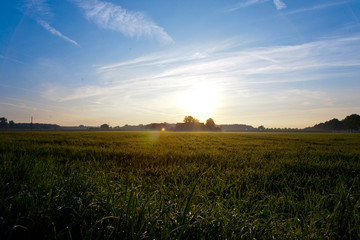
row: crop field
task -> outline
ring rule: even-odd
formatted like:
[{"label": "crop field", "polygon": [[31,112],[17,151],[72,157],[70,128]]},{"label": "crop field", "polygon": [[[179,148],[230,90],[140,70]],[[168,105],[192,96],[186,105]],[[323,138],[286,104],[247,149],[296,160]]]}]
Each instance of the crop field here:
[{"label": "crop field", "polygon": [[151,132],[18,132],[0,131],[0,239],[360,239],[360,134],[248,133],[185,133]]}]

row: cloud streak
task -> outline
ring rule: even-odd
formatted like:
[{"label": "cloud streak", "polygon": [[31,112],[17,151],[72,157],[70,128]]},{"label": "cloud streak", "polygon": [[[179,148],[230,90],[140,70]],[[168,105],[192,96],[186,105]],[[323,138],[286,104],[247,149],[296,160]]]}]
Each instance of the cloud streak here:
[{"label": "cloud streak", "polygon": [[243,8],[256,4],[266,2],[270,0],[248,0],[244,2],[240,2],[238,3],[232,7],[227,10],[229,11],[233,11],[237,10],[241,8]]},{"label": "cloud streak", "polygon": [[[253,5],[258,4],[264,3],[269,1],[271,0],[249,0],[245,1],[242,1],[238,3],[232,7],[231,7],[226,11],[235,11],[242,8],[248,7]],[[281,10],[287,7],[285,3],[281,0],[273,0],[273,2],[277,10]]]},{"label": "cloud streak", "polygon": [[285,3],[280,0],[273,0],[274,3],[277,9],[279,10],[283,9],[287,7]]},{"label": "cloud streak", "polygon": [[75,44],[73,45],[79,46],[79,44],[74,40],[66,36],[58,30],[49,24],[48,20],[43,20],[46,19],[52,18],[53,14],[49,5],[46,0],[26,0],[24,3],[24,8],[26,9],[26,13],[34,19],[35,19],[37,23],[47,31],[53,35],[57,36],[65,40],[70,43]]},{"label": "cloud streak", "polygon": [[38,21],[37,19],[38,24],[41,26],[50,33],[63,39],[77,46],[79,46],[79,44],[75,41],[64,35],[59,31],[57,30],[48,23],[44,21],[39,19]]},{"label": "cloud streak", "polygon": [[93,22],[101,28],[115,31],[120,32],[126,36],[133,38],[136,37],[138,38],[143,37],[152,37],[157,38],[161,42],[167,44],[173,42],[173,39],[166,33],[164,29],[156,24],[152,20],[148,19],[146,15],[140,12],[131,11],[127,10],[120,6],[109,2],[97,0],[72,0],[78,7],[84,11],[85,15],[88,20]]},{"label": "cloud streak", "polygon": [[319,10],[330,7],[334,6],[341,5],[345,4],[345,2],[332,2],[334,3],[330,3],[318,5],[311,7],[307,8],[303,8],[290,11],[288,11],[283,14],[288,15],[289,15],[301,13],[306,12]]}]

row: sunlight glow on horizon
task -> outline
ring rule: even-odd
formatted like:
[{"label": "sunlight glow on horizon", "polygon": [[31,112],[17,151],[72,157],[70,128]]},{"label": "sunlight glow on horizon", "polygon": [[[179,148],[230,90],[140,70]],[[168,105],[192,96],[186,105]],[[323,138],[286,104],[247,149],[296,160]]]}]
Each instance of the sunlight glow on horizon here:
[{"label": "sunlight glow on horizon", "polygon": [[192,87],[191,89],[181,93],[178,99],[178,104],[181,108],[185,110],[186,115],[190,115],[202,121],[204,121],[209,118],[213,117],[212,115],[216,109],[219,105],[219,95],[214,86],[210,84],[200,83]]}]

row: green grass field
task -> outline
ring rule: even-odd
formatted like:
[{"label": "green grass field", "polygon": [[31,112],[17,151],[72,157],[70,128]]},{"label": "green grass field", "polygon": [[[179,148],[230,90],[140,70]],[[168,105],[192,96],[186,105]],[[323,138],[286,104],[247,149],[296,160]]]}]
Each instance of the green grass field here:
[{"label": "green grass field", "polygon": [[0,239],[299,239],[360,239],[360,134],[224,133],[109,132],[0,132]]}]

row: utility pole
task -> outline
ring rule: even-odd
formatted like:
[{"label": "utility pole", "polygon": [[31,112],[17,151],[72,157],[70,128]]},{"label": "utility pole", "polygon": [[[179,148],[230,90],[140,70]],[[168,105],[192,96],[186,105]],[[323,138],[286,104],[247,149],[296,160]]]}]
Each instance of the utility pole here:
[{"label": "utility pole", "polygon": [[30,125],[32,131],[33,125],[33,116],[31,116],[31,120]]}]

